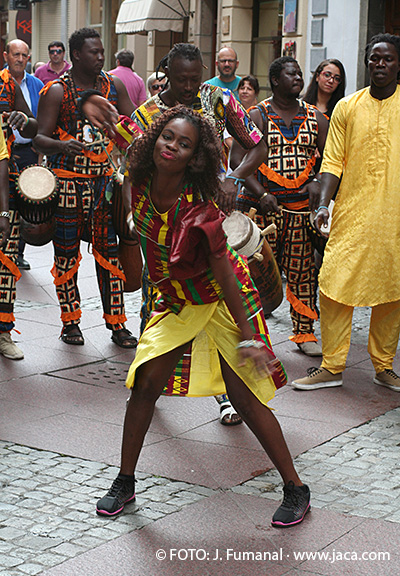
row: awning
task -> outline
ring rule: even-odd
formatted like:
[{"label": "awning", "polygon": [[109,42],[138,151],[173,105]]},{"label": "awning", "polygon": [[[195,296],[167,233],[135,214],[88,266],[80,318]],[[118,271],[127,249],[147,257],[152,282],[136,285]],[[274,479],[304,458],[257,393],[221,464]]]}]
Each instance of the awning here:
[{"label": "awning", "polygon": [[116,34],[126,34],[152,30],[182,32],[184,19],[189,16],[189,0],[124,0],[121,5],[118,14],[116,22]]}]

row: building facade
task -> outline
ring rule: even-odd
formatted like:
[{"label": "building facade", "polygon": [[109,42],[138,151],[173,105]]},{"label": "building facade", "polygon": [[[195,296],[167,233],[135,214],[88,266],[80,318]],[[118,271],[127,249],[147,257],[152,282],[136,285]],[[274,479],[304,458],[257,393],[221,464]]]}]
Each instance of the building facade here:
[{"label": "building facade", "polygon": [[239,62],[238,75],[255,74],[259,79],[262,97],[269,95],[268,68],[273,59],[283,54],[292,55],[299,60],[307,83],[319,62],[325,58],[337,58],[344,63],[348,79],[347,94],[368,83],[363,58],[364,45],[374,33],[385,31],[400,34],[400,0],[170,0],[166,2],[155,0],[38,0],[16,2],[0,0],[1,59],[6,40],[22,37],[32,48],[32,62],[48,60],[47,46],[50,41],[60,39],[67,45],[68,38],[73,31],[85,25],[98,28],[105,47],[106,59],[105,69],[111,69],[115,66],[114,53],[123,46],[132,49],[135,55],[135,71],[144,78],[154,71],[159,61],[177,41],[189,41],[200,47],[207,69],[204,74],[204,80],[215,75],[215,55],[222,46],[232,46],[238,54]]}]

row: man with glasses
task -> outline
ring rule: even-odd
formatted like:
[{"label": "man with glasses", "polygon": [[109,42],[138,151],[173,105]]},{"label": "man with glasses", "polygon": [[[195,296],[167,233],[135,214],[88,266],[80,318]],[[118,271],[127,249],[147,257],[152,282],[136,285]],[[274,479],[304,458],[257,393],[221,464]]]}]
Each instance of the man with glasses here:
[{"label": "man with glasses", "polygon": [[49,59],[48,63],[38,68],[35,73],[35,76],[41,80],[45,84],[50,81],[53,81],[57,79],[67,70],[72,66],[64,59],[65,55],[65,45],[60,41],[53,41],[48,45]]},{"label": "man with glasses", "polygon": [[224,47],[219,52],[217,56],[216,65],[219,74],[211,79],[206,81],[206,83],[222,88],[226,88],[233,92],[237,100],[239,100],[238,92],[237,90],[241,77],[236,75],[236,71],[238,67],[239,63],[237,58],[237,54],[233,48],[229,47]]}]

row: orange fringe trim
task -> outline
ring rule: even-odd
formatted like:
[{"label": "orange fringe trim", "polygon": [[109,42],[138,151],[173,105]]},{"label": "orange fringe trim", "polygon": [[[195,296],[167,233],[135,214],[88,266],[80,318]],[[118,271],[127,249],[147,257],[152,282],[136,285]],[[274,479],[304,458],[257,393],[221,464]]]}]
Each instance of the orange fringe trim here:
[{"label": "orange fringe trim", "polygon": [[50,88],[56,81],[54,80],[55,81],[50,81],[40,90],[39,94],[42,95],[42,94],[45,95],[48,91]]},{"label": "orange fringe trim", "polygon": [[289,340],[299,344],[301,343],[308,342],[318,342],[317,338],[312,334],[297,334],[289,337]]},{"label": "orange fringe trim", "polygon": [[77,310],[73,312],[62,312],[60,317],[63,322],[63,323],[70,322],[80,319],[82,313],[80,309]]},{"label": "orange fringe trim", "polygon": [[0,261],[15,277],[17,282],[21,277],[21,273],[18,268],[12,261],[8,256],[6,256],[0,249]]},{"label": "orange fringe trim", "polygon": [[117,315],[110,315],[105,313],[104,312],[103,317],[106,321],[108,323],[113,325],[121,323],[121,324],[126,323],[127,319],[125,314]]},{"label": "orange fringe trim", "polygon": [[63,274],[59,276],[57,276],[57,271],[55,263],[51,269],[51,273],[54,278],[54,284],[57,286],[64,284],[73,277],[76,273],[79,267],[80,262],[82,258],[80,251],[79,253],[76,262],[72,268]]},{"label": "orange fringe trim", "polygon": [[286,286],[286,297],[288,301],[292,306],[296,312],[311,319],[315,320],[319,319],[317,313],[311,309],[305,304],[298,299],[293,293],[290,288],[288,284]]},{"label": "orange fringe trim", "polygon": [[126,282],[126,278],[124,272],[121,270],[116,266],[112,264],[108,261],[102,256],[93,248],[93,255],[100,266],[101,266],[105,269],[109,270],[114,276],[116,276],[125,282]]},{"label": "orange fringe trim", "polygon": [[304,171],[295,179],[290,179],[283,176],[277,173],[270,168],[264,163],[260,165],[258,169],[270,180],[285,188],[289,189],[293,189],[300,188],[301,185],[305,183],[308,178],[313,167],[316,161],[315,155],[308,162],[306,167]]},{"label": "orange fringe trim", "polygon": [[13,322],[15,321],[15,317],[13,313],[0,313],[0,322],[9,323],[9,322]]}]

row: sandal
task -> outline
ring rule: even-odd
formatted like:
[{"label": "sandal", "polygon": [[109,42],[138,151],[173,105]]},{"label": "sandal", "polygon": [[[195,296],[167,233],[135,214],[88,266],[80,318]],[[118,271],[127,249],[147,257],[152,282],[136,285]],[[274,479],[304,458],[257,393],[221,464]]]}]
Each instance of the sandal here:
[{"label": "sandal", "polygon": [[237,413],[230,402],[228,397],[226,394],[215,396],[215,397],[220,406],[220,417],[219,419],[221,424],[227,426],[232,426],[237,425],[242,423],[242,419]]},{"label": "sandal", "polygon": [[133,335],[127,328],[123,328],[118,330],[113,330],[111,338],[113,342],[122,348],[136,348],[138,343],[137,338],[133,336]]},{"label": "sandal", "polygon": [[84,338],[78,324],[71,324],[69,325],[64,325],[61,333],[60,338],[65,343],[73,345],[84,345]]}]

